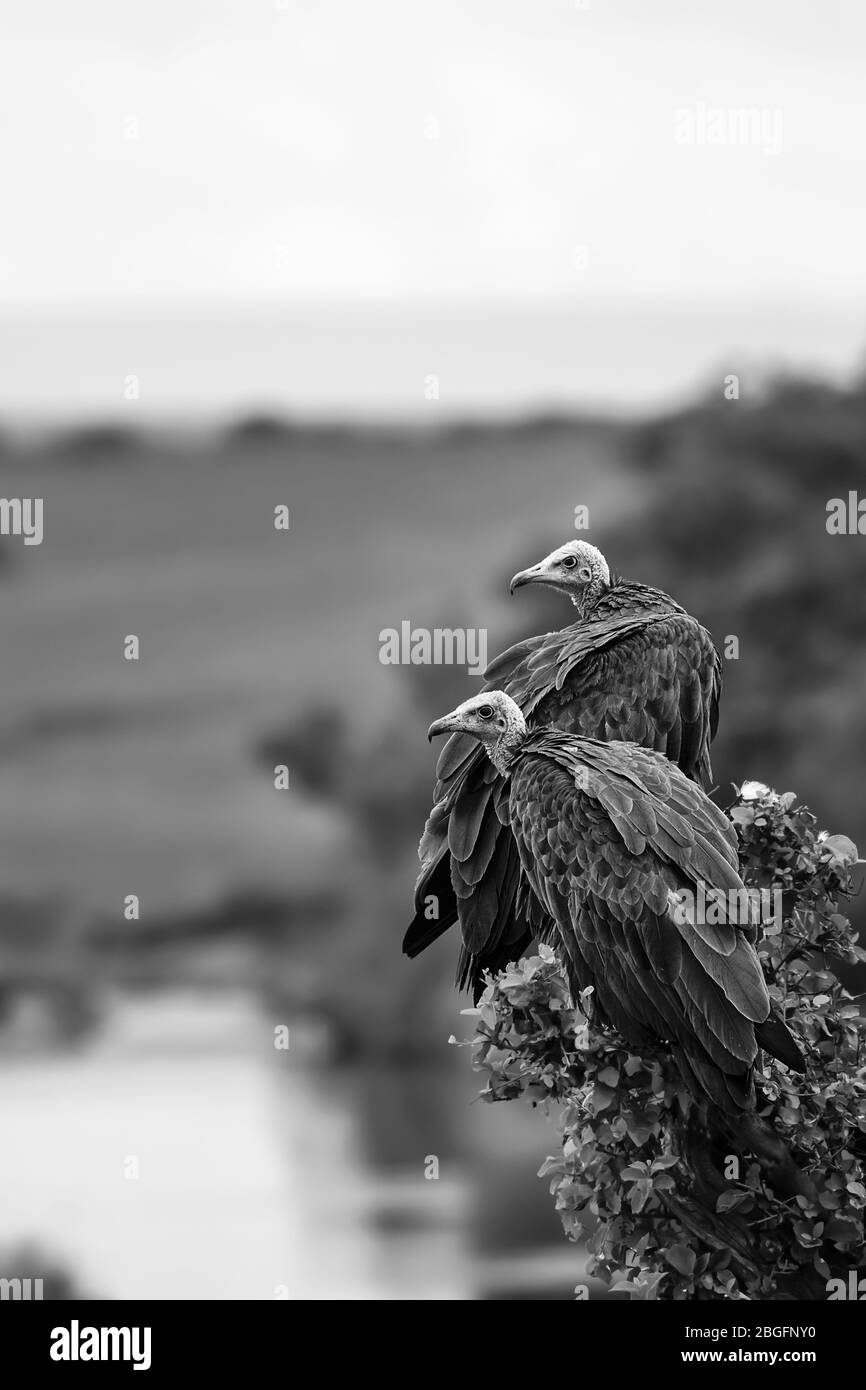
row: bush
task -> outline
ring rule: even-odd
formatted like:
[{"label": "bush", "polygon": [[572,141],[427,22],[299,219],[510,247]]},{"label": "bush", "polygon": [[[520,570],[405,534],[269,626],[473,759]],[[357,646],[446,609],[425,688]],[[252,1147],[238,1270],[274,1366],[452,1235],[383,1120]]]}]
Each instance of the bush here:
[{"label": "bush", "polygon": [[779,795],[755,783],[743,785],[729,812],[738,834],[742,873],[747,886],[782,891],[781,920],[765,928],[757,946],[772,999],[809,1060],[806,1075],[795,1074],[767,1056],[757,1077],[759,1115],[780,1134],[814,1185],[814,1197],[779,1198],[767,1184],[764,1170],[749,1155],[723,1154],[710,1195],[685,1138],[695,1108],[663,1048],[637,1056],[618,1040],[591,1027],[570,995],[558,958],[548,945],[490,981],[476,1011],[473,1063],[488,1078],[481,1096],[488,1101],[521,1099],[559,1112],[562,1148],[542,1166],[568,1238],[585,1244],[590,1256],[587,1271],[612,1291],[638,1299],[759,1299],[844,1297],[851,1270],[866,1271],[864,1162],[866,1151],[864,1018],[833,968],[866,960],[840,904],[852,896],[857,850],[848,838],[819,833],[813,815],[790,794]]}]

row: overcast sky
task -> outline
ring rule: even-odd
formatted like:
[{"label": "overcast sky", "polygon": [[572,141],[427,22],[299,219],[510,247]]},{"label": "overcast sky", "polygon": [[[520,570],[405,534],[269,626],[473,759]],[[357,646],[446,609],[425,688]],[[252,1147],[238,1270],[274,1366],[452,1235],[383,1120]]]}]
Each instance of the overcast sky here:
[{"label": "overcast sky", "polygon": [[[778,351],[801,338],[829,368],[851,350],[852,325],[866,306],[863,71],[866,10],[857,0],[738,0],[718,6],[686,0],[543,0],[115,0],[42,0],[36,5],[6,5],[0,61],[0,138],[4,191],[0,241],[0,283],[7,327],[26,338],[62,316],[81,329],[82,375],[100,343],[98,323],[147,319],[156,336],[172,322],[303,313],[355,304],[401,310],[419,326],[428,308],[450,306],[482,323],[490,305],[512,318],[573,311],[591,323],[632,311],[663,329],[671,315],[742,313],[780,324]],[[26,381],[27,352],[2,393],[7,407],[48,389]],[[177,365],[176,404],[202,390]],[[759,113],[745,144],[730,112]],[[723,112],[722,143],[709,143],[707,120]],[[63,372],[49,337],[42,345],[52,370]],[[731,347],[729,327],[715,346],[717,354]],[[51,388],[74,397],[74,382]],[[260,392],[274,394],[265,370]]]}]

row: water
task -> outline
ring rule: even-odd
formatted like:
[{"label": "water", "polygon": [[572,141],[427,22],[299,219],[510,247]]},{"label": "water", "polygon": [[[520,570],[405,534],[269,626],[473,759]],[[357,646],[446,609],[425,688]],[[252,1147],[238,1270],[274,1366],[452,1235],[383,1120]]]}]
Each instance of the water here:
[{"label": "water", "polygon": [[[550,1138],[528,1114],[518,1127],[533,1143],[514,1143],[518,1107],[469,1106],[475,1086],[467,1065],[462,1093],[448,1073],[325,1068],[293,1038],[289,1052],[274,1050],[272,1032],[250,997],[180,994],[114,1003],[98,1036],[80,1051],[8,1057],[0,1075],[0,1112],[5,1117],[0,1170],[0,1245],[5,1251],[26,1241],[66,1267],[89,1295],[112,1298],[221,1299],[465,1299],[544,1289],[547,1296],[567,1296],[579,1274],[579,1255],[559,1237],[547,1194],[532,1176]],[[541,1241],[535,1235],[538,1214],[551,1220]],[[508,1143],[517,1157],[510,1190]],[[438,1177],[426,1177],[436,1156]]]}]

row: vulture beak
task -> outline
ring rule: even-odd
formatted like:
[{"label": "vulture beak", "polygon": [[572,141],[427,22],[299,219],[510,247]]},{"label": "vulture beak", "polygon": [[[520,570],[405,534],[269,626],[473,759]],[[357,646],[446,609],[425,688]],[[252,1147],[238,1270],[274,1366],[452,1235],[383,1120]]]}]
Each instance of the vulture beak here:
[{"label": "vulture beak", "polygon": [[456,731],[460,728],[459,719],[455,711],[433,722],[428,729],[428,742],[432,742],[433,738],[439,735]]},{"label": "vulture beak", "polygon": [[542,581],[546,576],[544,572],[544,561],[515,574],[510,583],[509,591],[512,596],[516,589],[534,583]]}]

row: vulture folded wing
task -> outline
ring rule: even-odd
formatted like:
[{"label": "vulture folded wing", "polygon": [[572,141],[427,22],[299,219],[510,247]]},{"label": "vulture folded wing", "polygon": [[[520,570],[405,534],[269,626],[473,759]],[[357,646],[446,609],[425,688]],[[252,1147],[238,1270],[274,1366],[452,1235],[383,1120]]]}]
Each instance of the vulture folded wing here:
[{"label": "vulture folded wing", "polygon": [[[631,742],[664,754],[689,777],[708,787],[712,778],[709,749],[718,721],[718,706],[721,690],[721,665],[709,634],[696,620],[680,610],[672,612],[651,611],[609,619],[606,623],[592,624],[593,636],[591,647],[578,629],[569,629],[560,650],[548,654],[555,661],[555,699],[549,690],[553,671],[545,671],[546,680],[539,680],[532,708],[538,710],[538,723],[567,724],[553,714],[557,706],[571,707],[580,714],[567,725],[572,732],[606,741]],[[539,664],[542,653],[533,658]]]},{"label": "vulture folded wing", "polygon": [[522,640],[498,655],[488,665],[484,673],[486,689],[507,689],[510,683],[517,677],[527,661],[535,652],[544,647],[557,637],[558,633],[547,633]]},{"label": "vulture folded wing", "polygon": [[[674,769],[664,769],[673,791],[664,802],[641,775],[641,762],[661,760],[623,745],[588,745],[553,730],[531,733],[511,783],[512,822],[526,878],[544,908],[556,923],[574,987],[592,985],[599,1013],[633,1043],[647,1036],[675,1044],[689,1073],[716,1102],[739,1109],[750,1102],[750,1070],[759,1049],[754,1029],[769,1018],[770,1003],[758,958],[729,901],[728,888],[746,892],[731,862],[730,844],[704,794]],[[674,909],[684,891],[692,891],[702,874],[706,890],[721,890],[717,922],[705,923],[699,911],[686,918]],[[698,830],[674,806],[683,782],[690,789],[683,802],[695,812]]]}]

